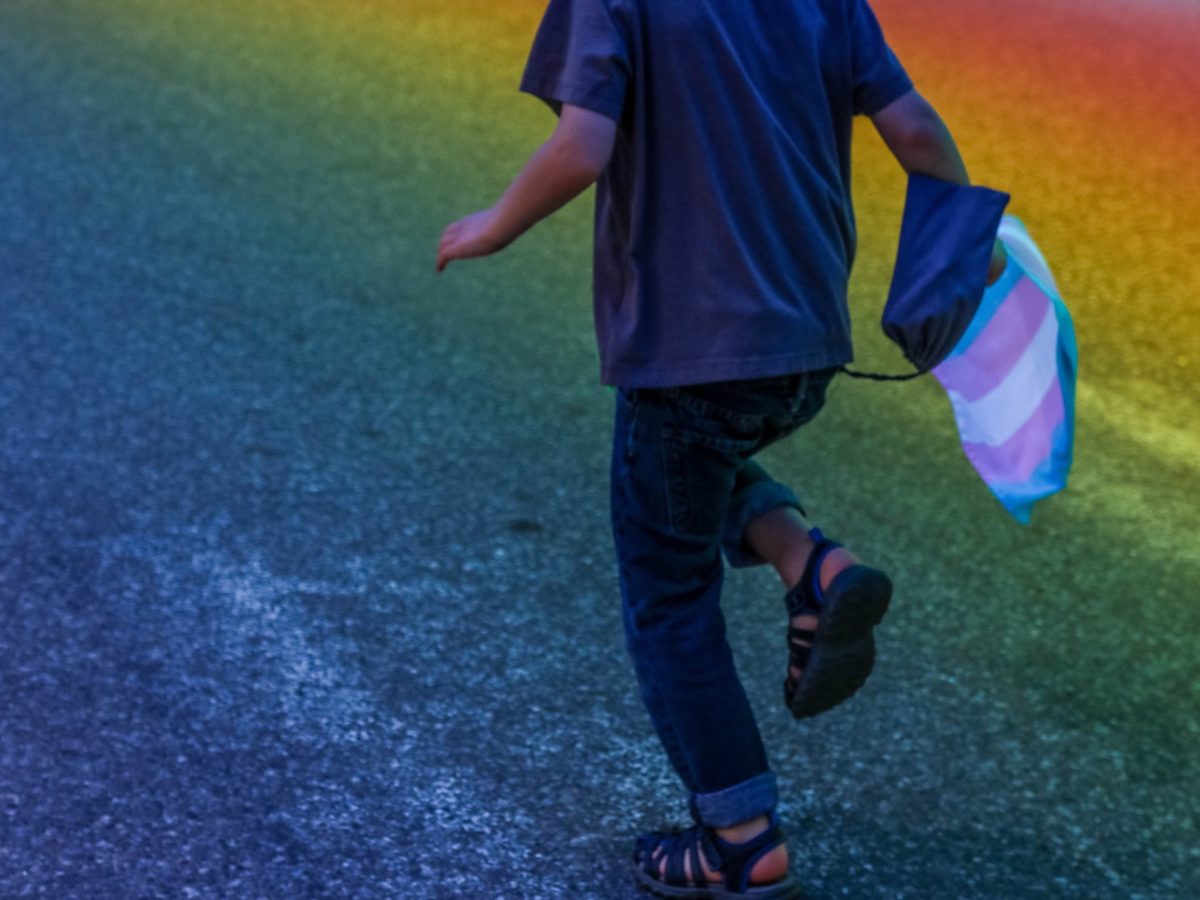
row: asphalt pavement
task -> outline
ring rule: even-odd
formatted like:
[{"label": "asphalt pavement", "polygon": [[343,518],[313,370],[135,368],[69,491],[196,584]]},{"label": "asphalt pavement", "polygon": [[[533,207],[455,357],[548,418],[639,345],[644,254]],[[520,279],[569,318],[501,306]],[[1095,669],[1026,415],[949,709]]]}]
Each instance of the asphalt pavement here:
[{"label": "asphalt pavement", "polygon": [[[651,733],[623,647],[608,521],[607,465],[613,394],[597,382],[587,295],[587,209],[573,209],[493,260],[431,276],[437,232],[470,190],[483,198],[510,163],[446,179],[425,131],[393,148],[380,118],[331,119],[279,74],[343,67],[361,110],[389,90],[355,54],[373,49],[332,4],[295,3],[293,14],[328,17],[328,55],[274,69],[265,49],[291,14],[282,3],[252,14],[226,2],[227,31],[207,30],[199,7],[126,0],[103,5],[5,0],[0,22],[0,898],[635,898],[626,858],[638,831],[686,821],[685,801]],[[785,659],[782,590],[765,569],[728,574],[730,636],[780,781],[794,871],[812,898],[1191,898],[1200,896],[1200,790],[1195,531],[1191,462],[1091,424],[1103,478],[1131,478],[1152,462],[1159,519],[1128,521],[1120,492],[1055,500],[1031,533],[1009,522],[961,462],[952,430],[929,438],[911,427],[946,414],[931,390],[838,384],[823,419],[763,459],[811,500],[822,525],[894,574],[898,601],[881,629],[879,669],[858,697],[826,716],[796,724],[779,702]],[[919,408],[901,428],[896,396]]]}]

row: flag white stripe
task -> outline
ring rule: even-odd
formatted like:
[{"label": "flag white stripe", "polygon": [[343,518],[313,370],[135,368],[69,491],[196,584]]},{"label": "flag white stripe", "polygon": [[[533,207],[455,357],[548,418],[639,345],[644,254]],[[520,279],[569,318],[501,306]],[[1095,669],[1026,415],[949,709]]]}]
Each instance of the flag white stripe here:
[{"label": "flag white stripe", "polygon": [[1057,355],[1058,326],[1054,309],[1051,305],[1025,352],[1000,384],[973,402],[967,402],[959,392],[948,391],[962,429],[961,438],[966,442],[998,446],[1006,442],[1036,411],[1048,391],[1056,387],[1058,380]]}]

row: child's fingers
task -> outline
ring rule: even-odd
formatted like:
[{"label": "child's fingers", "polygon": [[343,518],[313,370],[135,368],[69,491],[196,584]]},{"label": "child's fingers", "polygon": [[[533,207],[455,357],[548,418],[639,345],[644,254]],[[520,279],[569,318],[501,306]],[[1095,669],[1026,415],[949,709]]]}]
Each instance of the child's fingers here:
[{"label": "child's fingers", "polygon": [[999,279],[1006,269],[1008,261],[1006,247],[998,238],[994,244],[992,258],[990,264],[986,283],[988,287],[994,284]]},{"label": "child's fingers", "polygon": [[495,250],[484,241],[478,221],[481,214],[477,213],[464,219],[459,220],[447,226],[442,235],[439,246],[437,266],[437,272],[442,272],[451,260],[468,259],[489,254]]},{"label": "child's fingers", "polygon": [[457,230],[457,223],[453,223],[444,230],[440,240],[437,255],[436,269],[439,273],[443,271],[450,261],[454,258],[453,251],[455,242],[454,238]]}]

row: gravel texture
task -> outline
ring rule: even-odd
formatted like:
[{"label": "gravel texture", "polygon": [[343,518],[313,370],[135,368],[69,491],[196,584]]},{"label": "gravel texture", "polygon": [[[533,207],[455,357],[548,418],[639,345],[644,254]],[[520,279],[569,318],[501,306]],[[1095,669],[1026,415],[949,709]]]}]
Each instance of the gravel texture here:
[{"label": "gravel texture", "polygon": [[[587,284],[589,204],[579,203],[500,255],[431,275],[440,226],[492,199],[548,120],[533,101],[512,94],[536,4],[233,4],[5,0],[0,15],[0,898],[621,898],[638,896],[625,864],[635,833],[685,818],[685,804],[641,709],[621,640],[607,513],[607,466],[612,394],[596,383]],[[1009,523],[960,457],[945,404],[933,386],[838,385],[821,420],[763,458],[807,497],[820,524],[894,575],[898,600],[881,630],[878,672],[850,704],[798,725],[779,702],[785,662],[781,589],[766,570],[729,574],[730,634],[781,782],[794,869],[812,898],[1188,898],[1200,896],[1200,671],[1193,398],[1162,398],[1147,385],[1095,381],[1081,392],[1080,453],[1073,490],[1039,510],[1032,530]],[[888,272],[872,255],[871,204],[864,205],[861,291],[878,294]],[[510,54],[503,72],[436,59],[453,35],[479,61]],[[511,130],[467,140],[495,100],[512,106]],[[1120,321],[1099,314],[1080,322],[1096,346],[1121,337]],[[880,147],[865,146],[864,191],[881,178]],[[1178,335],[1160,334],[1167,367]]]}]

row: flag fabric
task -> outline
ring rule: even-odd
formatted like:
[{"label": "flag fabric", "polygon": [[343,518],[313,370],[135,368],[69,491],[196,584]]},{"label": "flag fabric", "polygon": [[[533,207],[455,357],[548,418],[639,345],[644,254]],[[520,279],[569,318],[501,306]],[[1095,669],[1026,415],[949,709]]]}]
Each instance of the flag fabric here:
[{"label": "flag fabric", "polygon": [[1010,514],[1023,524],[1029,524],[1034,503],[1065,488],[1073,456],[1077,348],[1072,320],[1045,259],[1023,223],[1014,216],[1004,214],[997,232],[1010,258],[1001,278],[985,291],[974,316],[949,355],[931,370],[950,398],[964,451],[975,469]]}]

